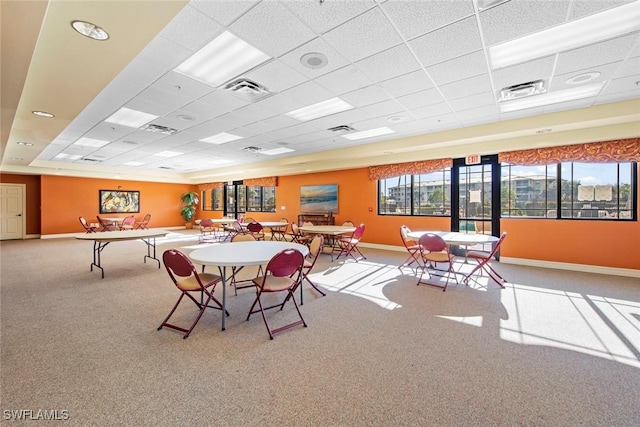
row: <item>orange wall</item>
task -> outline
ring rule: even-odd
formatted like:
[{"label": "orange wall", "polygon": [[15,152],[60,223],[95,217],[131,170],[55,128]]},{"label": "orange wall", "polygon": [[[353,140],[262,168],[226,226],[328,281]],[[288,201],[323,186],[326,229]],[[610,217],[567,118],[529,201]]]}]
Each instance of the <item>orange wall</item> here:
[{"label": "orange wall", "polygon": [[[640,269],[640,222],[572,220],[516,219],[501,219],[501,230],[509,233],[501,252],[504,257],[508,257],[621,268]],[[180,193],[199,187],[185,184],[174,184],[45,176],[37,179],[30,176],[4,174],[0,176],[4,182],[26,182],[28,198],[36,194],[40,184],[42,217],[40,235],[80,232],[79,215],[93,219],[98,213],[98,189],[114,189],[121,185],[124,190],[139,190],[141,194],[141,216],[148,212],[152,214],[151,227],[182,226],[184,222],[180,215]],[[377,182],[369,180],[367,167],[348,170],[279,177],[276,192],[276,213],[250,213],[257,220],[278,220],[283,217],[296,222],[299,211],[300,186],[337,183],[339,187],[339,209],[335,216],[337,225],[346,220],[365,223],[366,229],[362,242],[400,246],[399,226],[405,224],[414,230],[436,229],[450,230],[450,218],[436,217],[377,216]],[[38,216],[38,209],[31,201],[27,209],[29,224],[33,221],[32,215]],[[220,217],[222,212],[203,212],[199,209],[195,218]],[[28,233],[39,233],[28,228]]]},{"label": "orange wall", "polygon": [[[118,189],[119,185],[124,190],[135,190],[140,191],[140,213],[135,215],[140,219],[147,213],[151,214],[150,227],[167,227],[184,225],[184,221],[180,214],[180,196],[183,192],[194,189],[193,185],[99,179],[79,178],[56,176],[42,176],[41,185],[41,204],[42,208],[41,235],[76,232],[83,231],[77,217],[83,216],[90,222],[95,222],[95,218],[99,213],[99,189]],[[106,216],[124,216],[123,214],[115,215],[111,214]]]},{"label": "orange wall", "polygon": [[0,174],[0,182],[4,183],[19,184],[26,184],[26,192],[25,196],[26,212],[24,212],[26,224],[26,234],[30,234],[35,235],[40,234],[40,224],[41,212],[40,208],[41,190],[40,186],[41,178],[39,175]]}]

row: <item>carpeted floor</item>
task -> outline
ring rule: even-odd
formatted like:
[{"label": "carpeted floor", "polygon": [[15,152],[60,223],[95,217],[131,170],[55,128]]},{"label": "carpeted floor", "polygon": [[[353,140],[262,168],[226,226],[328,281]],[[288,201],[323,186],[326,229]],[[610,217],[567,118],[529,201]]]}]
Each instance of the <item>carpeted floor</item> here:
[{"label": "carpeted floor", "polygon": [[[208,310],[187,340],[171,329],[155,330],[179,296],[164,270],[153,261],[142,262],[147,247],[137,240],[110,244],[102,253],[105,278],[90,270],[92,243],[70,239],[3,241],[0,247],[1,269],[1,423],[13,426],[15,418],[57,416],[73,426],[210,426],[434,426],[640,426],[640,283],[638,279],[498,264],[496,268],[510,281],[504,290],[482,278],[469,285],[451,285],[446,292],[427,286],[416,286],[416,275],[410,268],[398,269],[406,254],[363,248],[367,260],[332,261],[328,255],[322,255],[311,278],[328,293],[323,298],[305,283],[302,312],[309,326],[287,330],[270,339],[259,315],[244,321],[255,294],[251,288],[229,293],[227,331],[220,331],[220,311]],[[158,244],[158,257],[166,248],[179,248],[188,253],[198,241],[194,233],[172,232]],[[274,326],[295,316],[293,305],[269,314]],[[189,323],[196,311],[193,305],[184,304],[176,320]],[[456,268],[466,270],[470,266],[457,263]]]}]

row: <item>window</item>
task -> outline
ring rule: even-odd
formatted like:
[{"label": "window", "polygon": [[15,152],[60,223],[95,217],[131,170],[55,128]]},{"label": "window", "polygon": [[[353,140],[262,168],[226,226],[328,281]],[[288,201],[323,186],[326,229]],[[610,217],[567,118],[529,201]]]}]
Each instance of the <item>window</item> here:
[{"label": "window", "polygon": [[[226,185],[226,210],[227,214],[236,214],[236,209],[238,214],[249,212],[275,212],[275,186],[247,186],[239,184]],[[220,198],[220,205],[224,199],[221,193]]]},{"label": "window", "polygon": [[506,164],[502,164],[502,180],[501,205],[503,217],[519,217],[593,219],[632,219],[636,217],[637,190],[635,184],[637,180],[637,164],[629,162],[621,163],[591,163],[565,162],[560,164],[537,166],[515,166]]},{"label": "window", "polygon": [[451,211],[450,200],[450,168],[439,171],[425,174],[407,175],[378,180],[378,214],[383,215],[404,215],[427,216],[449,216]]},{"label": "window", "polygon": [[202,207],[203,211],[222,211],[224,208],[223,198],[224,196],[224,191],[223,187],[217,187],[219,188],[208,190],[204,190],[201,197],[202,203]]}]

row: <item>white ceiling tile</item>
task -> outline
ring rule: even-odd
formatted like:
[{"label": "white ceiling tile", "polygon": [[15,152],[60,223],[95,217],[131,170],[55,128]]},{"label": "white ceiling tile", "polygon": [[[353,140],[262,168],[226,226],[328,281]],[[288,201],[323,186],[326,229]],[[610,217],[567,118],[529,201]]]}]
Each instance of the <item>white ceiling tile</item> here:
[{"label": "white ceiling tile", "polygon": [[598,73],[600,75],[591,80],[585,81],[581,84],[591,84],[610,80],[614,72],[620,68],[622,64],[621,60],[620,62],[610,63],[612,64],[601,65],[596,67],[578,71],[554,76],[548,90],[553,91],[572,88],[578,85],[567,83],[567,80],[575,77],[579,77],[591,73]]},{"label": "white ceiling tile", "polygon": [[635,0],[573,0],[569,19],[572,20],[596,13],[634,1]]},{"label": "white ceiling tile", "polygon": [[422,68],[410,51],[405,45],[399,45],[392,48],[371,56],[355,63],[355,66],[366,76],[375,82],[383,81],[395,77],[417,70]]},{"label": "white ceiling tile", "polygon": [[282,0],[283,4],[309,26],[312,30],[318,34],[322,34],[338,26],[375,6],[375,3],[371,0],[328,1],[321,3],[317,1]]},{"label": "white ceiling tile", "polygon": [[409,45],[422,65],[426,67],[482,49],[482,45],[475,17],[470,17],[447,26],[438,30],[426,34],[409,42]]},{"label": "white ceiling tile", "polygon": [[307,78],[282,62],[277,60],[273,60],[262,66],[246,74],[246,77],[264,86],[268,89],[275,92],[281,92],[307,81]]},{"label": "white ceiling tile", "polygon": [[422,69],[414,72],[390,79],[379,83],[380,86],[392,96],[398,97],[433,87],[433,83]]},{"label": "white ceiling tile", "polygon": [[539,1],[525,0],[512,0],[497,6],[480,12],[480,25],[486,41],[487,46],[489,46],[510,40],[560,24],[564,22],[569,6],[570,0]]},{"label": "white ceiling tile", "polygon": [[[312,79],[348,65],[350,62],[336,50],[327,43],[322,38],[318,37],[293,50],[278,59],[293,69],[307,77]],[[311,53],[321,53],[327,57],[327,64],[321,68],[309,68],[303,65],[301,61],[302,56]]]},{"label": "white ceiling tile", "polygon": [[[334,97],[334,94],[313,81],[309,81],[285,91],[281,94],[302,106],[314,104]],[[291,111],[297,108],[292,108]]]},{"label": "white ceiling tile", "polygon": [[469,109],[473,109],[478,107],[491,106],[495,112],[495,100],[493,92],[485,92],[483,93],[477,94],[449,101],[449,104],[452,109],[457,112],[459,111],[462,112]]},{"label": "white ceiling tile", "polygon": [[439,88],[442,94],[447,100],[451,100],[488,91],[493,92],[489,74],[485,74],[472,77],[471,78],[440,86]]},{"label": "white ceiling tile", "polygon": [[406,109],[400,104],[395,100],[390,100],[374,104],[363,107],[359,109],[371,117],[381,117],[395,114],[400,113],[406,113]]},{"label": "white ceiling tile", "polygon": [[497,70],[493,74],[493,79],[495,90],[498,91],[506,87],[542,79],[547,85],[553,71],[555,60],[555,55],[532,61]]},{"label": "white ceiling tile", "polygon": [[341,95],[365,87],[370,86],[373,82],[353,66],[348,66],[317,78],[315,81],[336,95]]},{"label": "white ceiling tile", "polygon": [[243,0],[223,1],[201,0],[191,0],[189,6],[196,9],[225,26],[227,26],[240,17],[244,13],[260,1],[261,0]]},{"label": "white ceiling tile", "polygon": [[450,60],[427,68],[427,72],[437,85],[441,85],[469,78],[477,75],[484,74],[488,72],[487,66],[483,52],[479,51],[474,53]]},{"label": "white ceiling tile", "polygon": [[372,85],[342,95],[341,98],[350,104],[356,107],[360,107],[385,101],[390,99],[387,93],[377,85]]},{"label": "white ceiling tile", "polygon": [[432,117],[439,116],[451,113],[451,109],[449,107],[446,103],[438,103],[440,104],[435,104],[421,107],[413,109],[412,112],[418,119],[428,118]]},{"label": "white ceiling tile", "polygon": [[381,51],[397,45],[402,42],[400,37],[384,15],[378,8],[374,8],[330,31],[324,35],[324,39],[331,45],[349,59],[354,62],[372,55]]},{"label": "white ceiling tile", "polygon": [[192,51],[196,51],[220,34],[223,28],[220,24],[214,21],[198,10],[187,5],[182,12],[169,22],[163,31],[163,36],[181,46],[187,48]]},{"label": "white ceiling tile", "polygon": [[612,63],[629,54],[640,39],[639,33],[629,35],[598,43],[588,46],[559,54],[555,73],[562,74],[594,67],[598,65]]},{"label": "white ceiling tile", "polygon": [[637,92],[640,87],[640,71],[638,74],[634,75],[611,80],[607,86],[606,85],[601,94],[606,96],[611,94],[623,92]]},{"label": "white ceiling tile", "polygon": [[614,77],[617,78],[629,76],[633,75],[637,75],[640,71],[640,55],[639,57],[635,57],[627,59],[615,73]]},{"label": "white ceiling tile", "polygon": [[381,6],[392,19],[405,39],[409,40],[421,35],[452,23],[473,14],[474,10],[472,1],[430,0],[431,1],[417,0],[391,0],[386,2]]},{"label": "white ceiling tile", "polygon": [[436,88],[432,88],[430,89],[414,93],[396,98],[397,101],[406,108],[410,110],[415,108],[444,102],[444,99]]},{"label": "white ceiling tile", "polygon": [[281,4],[274,1],[268,1],[260,3],[247,12],[229,27],[231,32],[257,48],[273,57],[277,57],[315,38],[316,34],[307,27]]}]

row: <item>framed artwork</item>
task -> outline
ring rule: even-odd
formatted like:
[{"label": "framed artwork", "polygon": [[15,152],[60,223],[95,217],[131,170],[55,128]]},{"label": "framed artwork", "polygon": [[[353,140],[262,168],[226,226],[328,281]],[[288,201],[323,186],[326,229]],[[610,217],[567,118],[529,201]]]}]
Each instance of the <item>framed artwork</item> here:
[{"label": "framed artwork", "polygon": [[310,213],[329,212],[336,213],[338,210],[338,184],[328,184],[326,185],[317,185],[301,186],[300,191],[300,209],[301,213]]},{"label": "framed artwork", "polygon": [[115,213],[140,213],[140,195],[139,191],[109,190],[99,190],[99,196],[100,214]]}]

